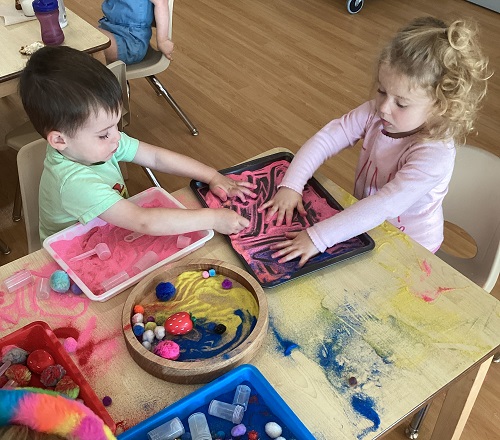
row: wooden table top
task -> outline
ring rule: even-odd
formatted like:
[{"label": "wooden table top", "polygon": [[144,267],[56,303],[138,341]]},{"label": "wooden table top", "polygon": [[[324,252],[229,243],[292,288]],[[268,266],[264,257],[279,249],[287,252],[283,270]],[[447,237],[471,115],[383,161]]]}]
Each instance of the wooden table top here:
[{"label": "wooden table top", "polygon": [[[500,302],[435,256],[387,223],[368,232],[376,242],[375,250],[265,291],[269,303],[270,325],[264,344],[252,362],[261,371],[317,439],[377,439],[424,402],[451,384],[464,383],[459,378],[489,364],[489,359],[500,344]],[[131,427],[196,389],[200,386],[167,383],[146,373],[129,357],[122,332],[121,317],[127,291],[101,304],[78,296],[67,302],[58,294],[43,302],[37,302],[34,287],[0,296],[0,337],[36,320],[46,321],[54,329],[71,327],[80,333],[80,349],[72,357],[100,398],[109,394],[114,402],[107,410],[120,427]],[[188,256],[184,260],[217,259],[243,267],[223,236],[217,234],[205,246]],[[0,267],[0,281],[23,268],[44,272],[57,267],[44,249]],[[353,203],[355,199],[331,181],[316,175],[321,183],[343,207]],[[186,207],[198,207],[199,203],[188,187],[173,194]],[[437,439],[451,438],[445,426]],[[285,350],[293,343],[299,346],[288,354]],[[356,378],[357,386],[349,386],[350,377]],[[453,418],[453,429],[459,422]]]},{"label": "wooden table top", "polygon": [[[36,41],[41,41],[40,25],[37,19],[12,25],[5,26],[3,20],[0,20],[0,42],[2,49],[2,61],[0,64],[0,83],[8,82],[12,81],[9,89],[9,93],[14,93],[17,85],[17,81],[13,81],[19,76],[29,57],[20,53],[19,49]],[[107,36],[98,30],[96,22],[95,25],[89,23],[70,10],[66,8],[68,24],[63,30],[65,37],[63,45],[67,45],[79,50],[92,53],[102,50],[109,46],[110,42]],[[9,3],[13,3],[13,0],[0,0],[0,6],[4,6]],[[5,96],[8,92],[3,92],[0,96]],[[6,90],[7,84],[1,84]]]}]

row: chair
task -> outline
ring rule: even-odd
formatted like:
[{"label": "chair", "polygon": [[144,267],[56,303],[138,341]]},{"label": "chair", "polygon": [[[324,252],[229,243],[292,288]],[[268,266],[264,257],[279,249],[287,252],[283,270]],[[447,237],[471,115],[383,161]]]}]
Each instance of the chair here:
[{"label": "chair", "polygon": [[[35,129],[29,120],[7,134],[5,140],[5,144],[19,152],[23,146],[40,139],[42,139],[40,135]],[[107,66],[117,78],[122,88],[123,103],[122,110],[122,117],[118,125],[120,131],[130,123],[130,105],[127,92],[126,79],[126,71],[125,64],[121,61],[115,61]],[[22,219],[21,212],[22,206],[19,182],[17,182],[14,200],[12,218],[16,222]],[[126,178],[126,168],[122,168],[122,172]]]},{"label": "chair", "polygon": [[[455,165],[448,192],[443,202],[443,210],[445,220],[463,229],[474,239],[477,249],[476,255],[471,258],[461,258],[447,253],[442,250],[437,250],[436,255],[488,292],[492,291],[498,279],[500,270],[500,158],[482,149],[467,145],[457,148]],[[411,439],[417,439],[419,429],[430,405],[430,403],[419,410],[414,416],[406,430],[407,437]],[[494,362],[500,362],[500,353],[494,356]]]},{"label": "chair", "polygon": [[21,147],[17,156],[17,160],[20,188],[20,192],[22,199],[25,225],[27,237],[28,250],[29,254],[41,248],[39,229],[39,185],[43,169],[43,165],[46,153],[47,143],[45,139],[41,138]]},{"label": "chair", "polygon": [[[146,78],[150,84],[156,91],[159,96],[163,96],[188,128],[193,136],[198,135],[198,131],[189,119],[181,109],[167,90],[159,80],[154,76],[169,68],[170,61],[159,51],[150,46],[144,59],[138,63],[127,65],[126,70],[127,81],[138,78]],[[170,19],[169,28],[169,39],[172,35],[172,28],[173,6],[174,0],[169,0]]]},{"label": "chair", "polygon": [[5,255],[11,254],[10,253],[11,251],[7,244],[2,240],[0,238],[0,252]]}]

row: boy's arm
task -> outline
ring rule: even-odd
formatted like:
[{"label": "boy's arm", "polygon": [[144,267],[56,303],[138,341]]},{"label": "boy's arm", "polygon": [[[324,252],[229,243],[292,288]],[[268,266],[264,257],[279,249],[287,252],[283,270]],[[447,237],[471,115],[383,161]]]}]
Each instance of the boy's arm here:
[{"label": "boy's arm", "polygon": [[230,197],[238,197],[245,202],[245,196],[256,197],[256,194],[252,190],[257,186],[247,181],[237,181],[222,175],[215,169],[187,156],[140,141],[138,149],[133,162],[142,166],[147,167],[166,173],[193,179],[209,184],[211,191],[223,201]]},{"label": "boy's arm", "polygon": [[154,16],[156,24],[156,36],[158,49],[169,59],[171,60],[174,47],[174,43],[170,40],[169,36],[170,14],[168,0],[150,0],[154,5]]},{"label": "boy's arm", "polygon": [[249,221],[235,212],[226,208],[214,209],[151,208],[141,208],[128,200],[124,199],[116,203],[98,217],[113,225],[133,231],[155,236],[168,235],[174,235],[206,229],[214,229],[223,234],[236,234],[249,225]]}]

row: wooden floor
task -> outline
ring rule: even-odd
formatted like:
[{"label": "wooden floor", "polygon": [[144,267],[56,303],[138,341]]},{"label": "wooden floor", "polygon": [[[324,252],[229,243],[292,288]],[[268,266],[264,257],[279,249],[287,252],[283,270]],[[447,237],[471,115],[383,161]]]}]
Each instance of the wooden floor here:
[{"label": "wooden floor", "polygon": [[[344,0],[199,0],[176,2],[174,10],[174,59],[170,68],[158,76],[199,130],[200,135],[194,138],[166,102],[157,96],[144,79],[131,81],[132,121],[126,131],[132,136],[197,158],[219,169],[226,167],[274,147],[286,147],[294,151],[327,122],[369,99],[374,63],[380,49],[396,30],[413,17],[431,14],[446,20],[457,17],[470,17],[479,22],[482,30],[482,41],[492,67],[497,73],[489,82],[489,92],[477,125],[478,135],[470,136],[467,142],[500,155],[500,15],[462,0],[414,0],[407,2],[392,0],[366,0],[361,12],[353,17],[347,13]],[[6,147],[0,150],[0,237],[12,247],[12,253],[7,256],[0,255],[0,265],[26,254],[27,249],[23,222],[13,224],[10,217],[16,178],[15,152]],[[500,438],[500,364],[493,364],[462,436],[461,440],[491,440]],[[359,145],[329,161],[320,171],[346,189],[352,191],[354,170],[358,153]],[[0,99],[0,137],[27,119],[17,96]],[[66,6],[94,24],[101,16],[100,1],[65,0]],[[150,186],[141,169],[130,164],[128,187],[133,194]],[[418,438],[425,440],[440,408],[442,396],[437,396]],[[188,180],[162,175],[158,177],[167,191],[174,191],[188,184]],[[403,439],[404,421],[385,438],[392,440]],[[500,299],[500,282],[491,293]]]}]

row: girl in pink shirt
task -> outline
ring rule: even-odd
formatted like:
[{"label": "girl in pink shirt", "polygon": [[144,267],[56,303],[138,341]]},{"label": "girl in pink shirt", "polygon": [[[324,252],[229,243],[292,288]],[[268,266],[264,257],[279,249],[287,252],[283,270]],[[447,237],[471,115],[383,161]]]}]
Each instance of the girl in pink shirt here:
[{"label": "girl in pink shirt", "polygon": [[443,240],[443,221],[442,204],[453,170],[456,145],[464,143],[465,137],[472,129],[479,103],[486,93],[487,61],[480,49],[475,28],[460,19],[448,25],[430,16],[414,20],[398,32],[392,41],[382,51],[378,64],[377,91],[375,99],[365,103],[340,118],[329,123],[303,145],[293,160],[274,198],[261,206],[260,211],[267,210],[266,222],[276,217],[277,224],[290,223],[295,209],[302,215],[306,215],[302,200],[302,191],[307,181],[325,160],[363,138],[363,145],[357,165],[354,194],[359,201],[332,217],[316,224],[304,231],[287,234],[286,240],[270,247],[281,263],[300,257],[299,266],[303,266],[311,257],[338,243],[370,230],[387,220],[432,252],[436,252]]}]

